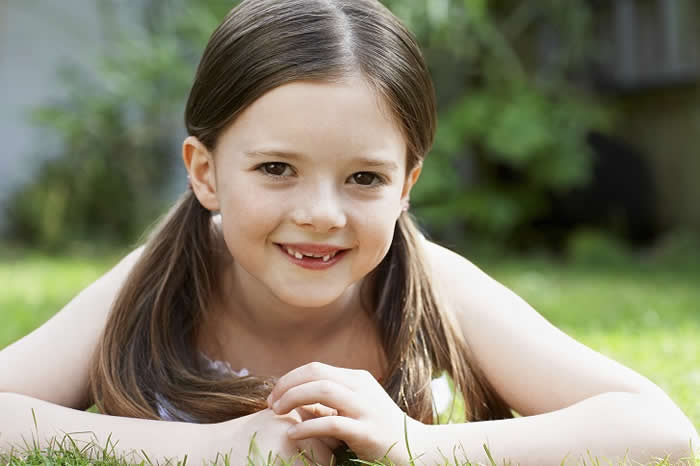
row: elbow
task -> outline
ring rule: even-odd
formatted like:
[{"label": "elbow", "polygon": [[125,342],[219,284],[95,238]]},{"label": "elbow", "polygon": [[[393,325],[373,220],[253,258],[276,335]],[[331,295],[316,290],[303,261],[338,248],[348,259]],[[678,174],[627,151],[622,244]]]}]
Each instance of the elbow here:
[{"label": "elbow", "polygon": [[700,460],[700,437],[697,431],[691,423],[688,421],[688,429],[681,433],[681,438],[673,451],[675,456],[674,461],[679,462],[684,459],[689,459],[692,461],[687,464],[696,464],[696,461]]},{"label": "elbow", "polygon": [[[650,421],[654,418],[656,426],[662,426],[662,431],[665,431],[663,437],[665,446],[670,454],[669,460],[672,464],[676,464],[683,459],[691,459],[696,458],[700,459],[700,437],[697,430],[689,419],[682,411],[664,392],[662,397],[657,394],[648,396],[645,405],[651,415]],[[693,461],[689,464],[696,464]]]},{"label": "elbow", "polygon": [[[643,454],[639,455],[639,459],[644,459],[644,465],[651,459],[655,461],[663,460],[668,461],[659,464],[680,465],[689,465],[700,464],[695,462],[694,459],[700,459],[700,446],[697,434],[694,429],[689,430],[680,428],[676,425],[668,428],[666,432],[656,432],[661,433],[654,439],[649,439],[650,441],[646,447],[642,447]],[[654,447],[651,446],[653,442]]]}]

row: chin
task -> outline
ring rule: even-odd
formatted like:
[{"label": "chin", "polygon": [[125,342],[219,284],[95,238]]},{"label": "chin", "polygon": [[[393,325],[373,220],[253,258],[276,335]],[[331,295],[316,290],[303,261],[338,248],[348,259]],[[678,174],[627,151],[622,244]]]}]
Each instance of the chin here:
[{"label": "chin", "polygon": [[291,306],[302,308],[320,308],[331,304],[339,298],[341,294],[329,294],[327,289],[325,293],[319,293],[318,290],[312,291],[305,291],[301,290],[298,292],[282,293],[284,294],[277,293],[276,295],[279,300]]}]

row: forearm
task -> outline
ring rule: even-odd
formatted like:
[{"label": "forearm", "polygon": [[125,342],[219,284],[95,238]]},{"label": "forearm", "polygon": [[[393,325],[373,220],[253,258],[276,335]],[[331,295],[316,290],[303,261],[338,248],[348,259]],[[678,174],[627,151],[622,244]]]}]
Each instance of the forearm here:
[{"label": "forearm", "polygon": [[[645,465],[655,457],[665,458],[668,454],[672,465],[682,458],[690,456],[689,441],[693,438],[693,448],[698,449],[698,433],[678,409],[662,408],[639,395],[624,393],[606,393],[585,400],[561,410],[539,415],[513,419],[456,424],[428,426],[423,430],[427,433],[422,444],[425,455],[419,460],[428,465],[442,464],[444,460],[437,448],[451,460],[456,445],[457,459],[464,461],[468,458],[472,463],[491,464],[483,447],[485,443],[497,464],[510,461],[514,464],[538,466],[560,465],[566,456],[566,464],[583,464],[580,459],[585,458],[587,462],[596,457],[603,463],[607,459],[617,465],[627,455],[627,461],[633,465],[635,460]],[[414,448],[412,452],[416,457],[419,452]]]},{"label": "forearm", "polygon": [[[137,463],[142,461],[141,450],[145,451],[153,462],[164,464],[166,459],[170,458],[181,462],[187,454],[189,464],[202,464],[203,460],[209,462],[214,460],[207,433],[209,426],[205,425],[138,419],[104,415],[71,409],[26,396],[9,393],[0,393],[0,453],[6,454],[13,450],[16,452],[26,450],[25,444],[32,445],[32,439],[39,441],[40,447],[44,448],[55,438],[54,445],[63,440],[67,433],[80,449],[90,442],[102,448],[107,447],[108,437],[110,445],[108,451],[116,444],[113,451],[118,456],[123,456],[127,461]],[[33,408],[36,418],[36,428],[32,414]],[[66,449],[72,444],[66,439]]]}]

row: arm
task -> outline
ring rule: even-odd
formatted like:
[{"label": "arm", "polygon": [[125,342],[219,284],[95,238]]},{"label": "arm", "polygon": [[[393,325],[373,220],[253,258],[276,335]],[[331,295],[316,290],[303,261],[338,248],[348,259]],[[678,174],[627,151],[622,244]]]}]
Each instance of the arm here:
[{"label": "arm", "polygon": [[[690,421],[666,393],[644,376],[574,340],[546,320],[521,298],[491,278],[461,256],[429,242],[426,249],[433,265],[431,270],[448,301],[450,310],[488,381],[512,409],[525,417],[513,420],[482,422],[455,427],[440,427],[452,440],[461,439],[463,443],[477,441],[478,449],[472,444],[471,454],[482,452],[487,435],[494,448],[521,461],[528,461],[530,451],[556,456],[560,453],[559,463],[569,450],[575,455],[589,448],[596,455],[624,456],[625,449],[629,448],[631,454],[644,455],[647,451],[662,456],[663,450],[688,456],[691,437],[696,450],[699,445],[698,434]],[[530,441],[518,445],[518,438],[537,439],[529,450]],[[511,446],[524,456],[517,459]]]},{"label": "arm", "polygon": [[338,415],[309,420],[290,429],[289,437],[297,439],[327,436],[342,440],[363,460],[381,458],[386,452],[395,464],[409,464],[402,422],[406,418],[408,445],[417,464],[445,464],[446,459],[462,464],[467,460],[481,464],[492,464],[483,447],[486,443],[498,465],[506,458],[513,464],[530,465],[575,464],[580,457],[592,462],[626,458],[649,463],[655,457],[669,456],[672,462],[691,455],[690,442],[696,450],[700,440],[691,422],[663,391],[643,376],[577,342],[548,322],[524,301],[462,258],[433,244],[429,248],[436,284],[445,284],[438,293],[446,298],[447,319],[454,317],[487,380],[512,409],[524,416],[520,418],[447,425],[424,425],[405,416],[370,373],[314,362],[293,370],[280,378],[268,399],[268,404],[279,415],[299,406],[317,402],[337,410]]},{"label": "arm", "polygon": [[668,455],[670,464],[676,464],[682,458],[693,457],[689,445],[692,435],[693,449],[697,448],[700,442],[693,427],[670,415],[660,403],[645,395],[621,392],[609,392],[597,395],[560,410],[532,416],[503,420],[441,425],[428,425],[421,427],[423,440],[411,450],[414,456],[424,453],[419,462],[430,465],[444,461],[440,452],[452,460],[454,451],[460,463],[468,459],[471,463],[491,464],[482,445],[486,444],[496,464],[510,461],[525,466],[560,465],[566,457],[566,464],[582,464],[582,458],[594,465],[596,456],[601,464],[619,464],[627,453],[626,464],[647,464],[655,458],[664,458]]},{"label": "arm", "polygon": [[225,464],[224,455],[228,455],[230,464],[243,464],[248,456],[253,434],[259,454],[253,453],[251,457],[256,464],[263,464],[268,454],[278,455],[286,461],[297,456],[294,466],[301,465],[302,460],[298,458],[298,451],[314,452],[315,457],[324,465],[330,462],[331,449],[336,446],[320,440],[291,441],[286,433],[290,426],[313,416],[296,411],[284,416],[277,416],[270,409],[224,422],[207,424],[160,421],[104,415],[72,409],[23,395],[11,393],[0,393],[0,456],[12,453],[19,456],[36,442],[42,450],[51,445],[57,450],[59,445],[72,451],[72,441],[84,453],[80,454],[96,460],[105,449],[110,456],[124,459],[131,464],[151,461],[155,464],[176,464],[184,462],[186,456],[188,464]]},{"label": "arm", "polygon": [[[117,456],[132,455],[126,459],[133,462],[141,462],[140,450],[144,450],[152,461],[171,458],[182,461],[187,453],[189,463],[201,464],[203,460],[215,461],[217,453],[229,453],[234,465],[246,459],[252,433],[259,432],[256,439],[264,451],[275,451],[286,459],[296,454],[298,448],[312,449],[322,455],[330,456],[328,448],[317,441],[291,443],[285,434],[290,424],[300,421],[292,417],[272,416],[269,410],[222,423],[205,425],[137,419],[83,412],[90,404],[87,386],[89,363],[115,297],[144,248],[139,248],[127,256],[109,272],[84,290],[47,322],[33,332],[0,351],[0,455],[13,451],[21,453],[35,438],[43,449],[54,439],[60,445],[67,433],[80,449],[91,443],[104,447],[116,445],[114,452]],[[32,410],[36,416],[38,433],[35,428]],[[72,443],[66,438],[66,447]]]},{"label": "arm", "polygon": [[[145,449],[152,459],[164,456],[182,457],[188,452],[190,460],[202,458],[206,452],[207,427],[187,424],[133,419],[83,412],[89,405],[87,382],[89,364],[112,303],[123,282],[144,248],[138,248],[98,280],[80,293],[51,319],[28,335],[0,351],[0,451],[7,454],[14,447],[15,451],[22,451],[26,445],[31,445],[33,436],[45,448],[53,436],[60,443],[66,433],[76,432],[70,436],[81,447],[93,440],[104,448],[110,433],[112,442],[118,442],[115,452],[127,453],[133,450]],[[38,435],[35,429],[32,408],[36,416]]]},{"label": "arm", "polygon": [[[144,450],[152,461],[160,461],[165,458],[177,458],[173,464],[184,459],[186,454],[189,463],[199,465],[203,460],[214,461],[216,454],[210,440],[214,424],[205,425],[137,419],[110,416],[75,410],[23,395],[11,393],[0,393],[0,453],[21,452],[25,450],[26,445],[32,445],[32,439],[37,439],[41,448],[46,448],[54,437],[59,446],[67,433],[81,449],[93,441],[101,448],[88,450],[93,458],[107,446],[108,439],[111,435],[108,452],[115,443],[114,453],[119,457],[123,456],[131,463],[137,463],[145,459],[140,452]],[[239,457],[243,460],[247,445],[240,445]],[[32,408],[36,417],[37,428],[35,428]],[[71,445],[70,440],[66,440],[66,449]]]},{"label": "arm", "polygon": [[130,253],[109,271],[82,291],[45,323],[30,333],[0,351],[0,391],[21,394],[73,409],[87,409],[90,405],[88,390],[88,375],[89,365],[114,300],[130,271],[142,253],[143,246]]},{"label": "arm", "polygon": [[[700,441],[697,432],[682,414],[663,398],[649,393],[610,392],[599,394],[557,410],[521,418],[442,425],[427,425],[406,417],[369,372],[336,367],[314,362],[293,370],[279,379],[268,400],[276,414],[284,414],[296,407],[315,402],[337,409],[339,415],[317,418],[303,422],[287,432],[292,439],[306,439],[319,436],[328,436],[342,440],[363,460],[379,459],[386,453],[395,464],[409,464],[409,452],[417,464],[479,464],[492,464],[483,446],[487,446],[496,464],[515,464],[537,466],[580,464],[581,458],[592,464],[618,464],[626,456],[625,464],[647,464],[655,459],[668,457],[672,464],[691,456],[690,441],[696,449]],[[403,436],[408,436],[408,449]]]}]

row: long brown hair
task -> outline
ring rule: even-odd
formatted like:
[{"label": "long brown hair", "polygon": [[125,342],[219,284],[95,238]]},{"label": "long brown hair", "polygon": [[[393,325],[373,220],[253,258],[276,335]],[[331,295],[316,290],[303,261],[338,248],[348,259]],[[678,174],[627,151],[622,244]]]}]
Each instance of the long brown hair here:
[{"label": "long brown hair", "polygon": [[[222,131],[252,102],[275,87],[297,80],[334,81],[359,72],[388,104],[407,142],[407,173],[421,162],[432,146],[436,125],[435,95],[429,72],[413,35],[377,0],[246,0],[232,10],[212,35],[201,59],[186,107],[185,122],[189,134],[195,136],[212,152]],[[210,310],[212,297],[219,285],[215,270],[228,252],[220,243],[209,213],[188,190],[151,234],[140,257],[116,299],[90,371],[90,395],[101,412],[113,415],[159,419],[158,404],[175,407],[170,416],[197,422],[218,422],[262,410],[274,380],[263,376],[225,377],[207,371],[196,357],[195,334]],[[392,244],[384,260],[370,273],[372,315],[382,339],[389,367],[381,383],[407,415],[423,422],[433,422],[433,407],[429,384],[433,376],[445,371],[454,381],[465,402],[467,421],[513,417],[508,406],[495,392],[476,365],[467,343],[432,289],[420,233],[410,215],[403,212],[397,223]]]}]

